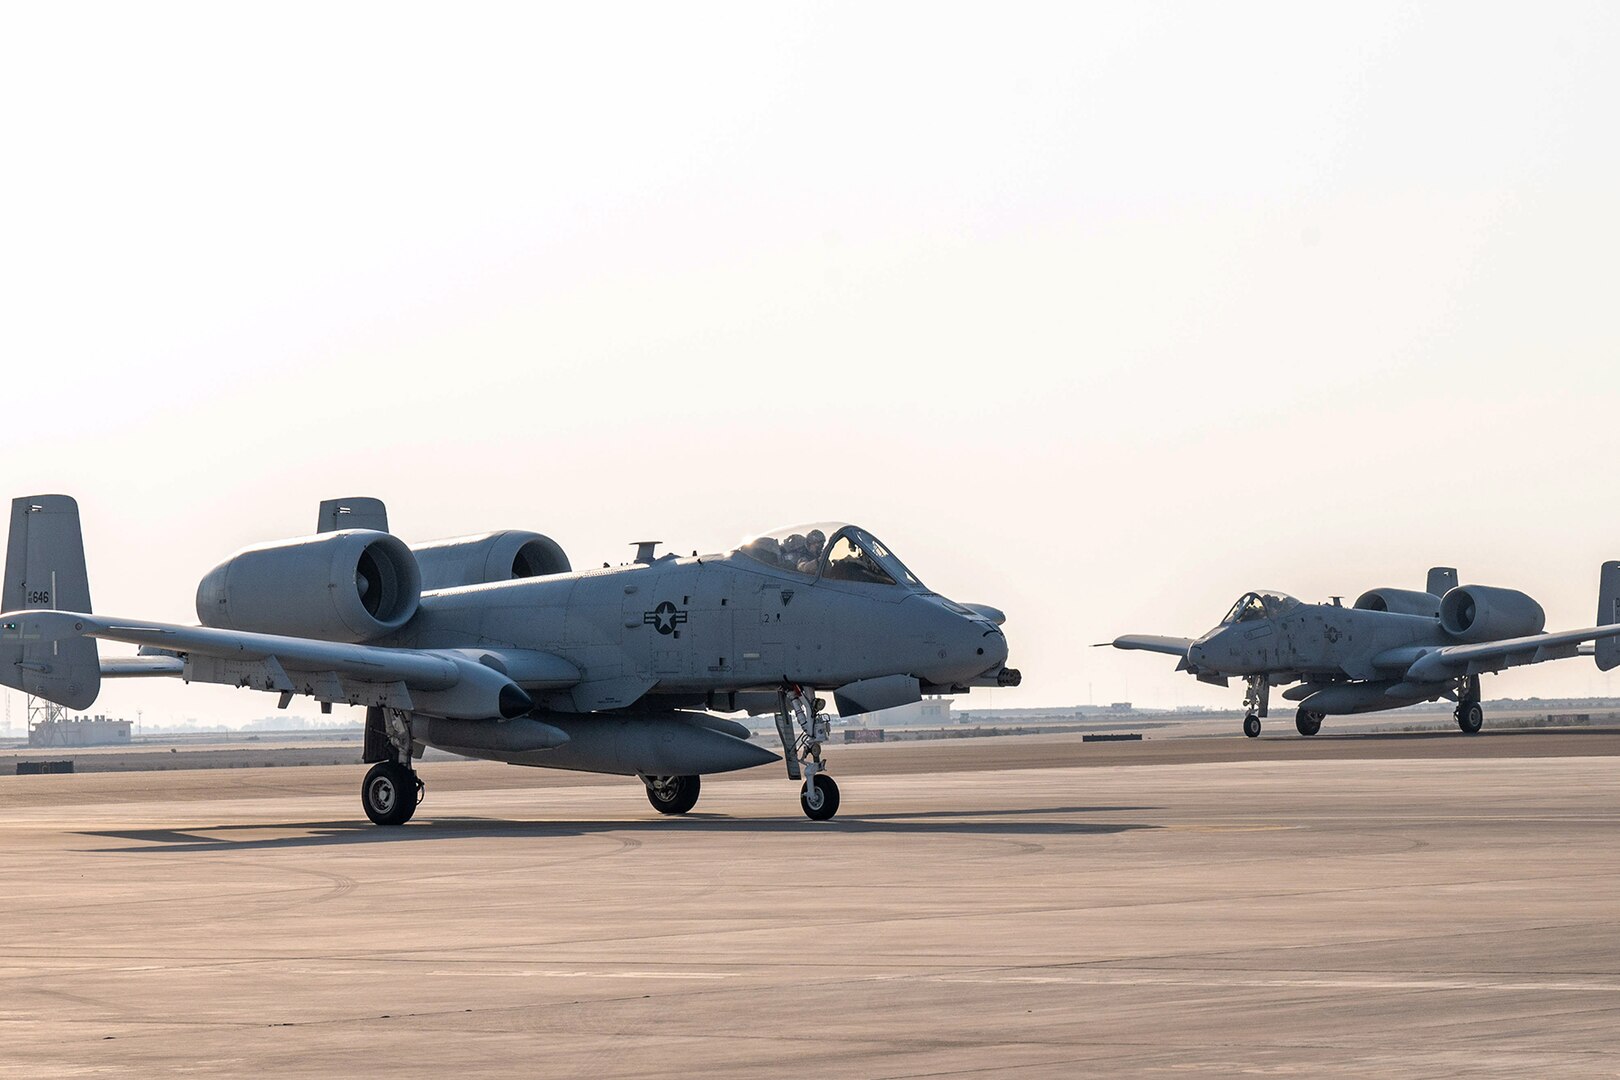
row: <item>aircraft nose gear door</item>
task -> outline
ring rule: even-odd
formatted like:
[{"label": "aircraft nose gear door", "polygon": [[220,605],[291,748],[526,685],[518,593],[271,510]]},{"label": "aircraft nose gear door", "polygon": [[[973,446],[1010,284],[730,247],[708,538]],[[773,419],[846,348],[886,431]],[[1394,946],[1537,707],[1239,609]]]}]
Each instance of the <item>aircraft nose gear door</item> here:
[{"label": "aircraft nose gear door", "polygon": [[830,738],[830,724],[818,707],[822,704],[812,692],[796,685],[779,690],[776,724],[784,748],[784,760],[790,779],[799,779],[802,770],[801,807],[808,818],[820,821],[829,820],[836,814],[839,803],[839,787],[825,771],[821,745]]}]

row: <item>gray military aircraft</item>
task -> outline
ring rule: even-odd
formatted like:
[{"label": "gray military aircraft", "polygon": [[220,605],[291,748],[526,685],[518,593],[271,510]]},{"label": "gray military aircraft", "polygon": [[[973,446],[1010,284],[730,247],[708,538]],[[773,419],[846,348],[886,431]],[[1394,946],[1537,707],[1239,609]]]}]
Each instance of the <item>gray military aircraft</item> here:
[{"label": "gray military aircraft", "polygon": [[1216,627],[1198,639],[1126,635],[1102,645],[1178,656],[1178,667],[1203,682],[1226,686],[1230,677],[1242,678],[1246,687],[1244,733],[1257,738],[1268,709],[1270,687],[1296,683],[1282,697],[1300,703],[1295,719],[1299,735],[1317,735],[1326,716],[1381,711],[1444,698],[1457,702],[1454,718],[1463,733],[1476,734],[1483,726],[1479,675],[1518,666],[1590,653],[1605,672],[1620,663],[1620,562],[1605,562],[1600,575],[1598,626],[1546,634],[1544,609],[1528,595],[1515,590],[1474,585],[1458,586],[1454,568],[1431,568],[1426,591],[1381,588],[1363,593],[1349,609],[1338,602],[1308,605],[1279,592],[1246,592]]},{"label": "gray military aircraft", "polygon": [[[379,826],[409,821],[424,791],[413,765],[426,747],[513,764],[639,776],[654,808],[669,815],[688,812],[698,800],[701,776],[777,761],[779,756],[748,741],[749,728],[712,712],[774,712],[789,777],[802,780],[801,808],[811,819],[829,820],[839,808],[839,791],[824,762],[830,724],[814,688],[830,688],[841,715],[865,713],[976,687],[1017,685],[998,609],[958,604],[928,589],[875,536],[853,525],[829,523],[761,535],[728,553],[680,558],[640,542],[633,563],[575,572],[559,544],[536,532],[506,531],[408,546],[388,531],[385,507],[373,498],[322,502],[317,534],[239,550],[204,577],[195,596],[199,626],[92,615],[77,503],[65,495],[42,495],[14,500],[0,610],[0,683],[79,710],[96,700],[102,677],[170,676],[277,693],[284,709],[296,695],[367,708],[362,804]],[[138,656],[100,659],[99,640],[138,644]]]}]

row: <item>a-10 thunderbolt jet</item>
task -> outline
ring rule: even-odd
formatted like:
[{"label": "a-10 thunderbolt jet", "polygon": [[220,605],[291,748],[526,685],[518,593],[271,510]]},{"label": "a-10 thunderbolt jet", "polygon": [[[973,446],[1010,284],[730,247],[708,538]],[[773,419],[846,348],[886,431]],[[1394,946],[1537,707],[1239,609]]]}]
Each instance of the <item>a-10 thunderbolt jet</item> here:
[{"label": "a-10 thunderbolt jet", "polygon": [[1264,591],[1245,593],[1216,627],[1198,639],[1129,635],[1105,643],[1121,649],[1153,651],[1179,657],[1178,668],[1202,681],[1226,687],[1231,677],[1245,680],[1245,735],[1257,737],[1268,711],[1269,688],[1298,682],[1281,696],[1300,703],[1294,722],[1300,735],[1317,735],[1326,716],[1390,710],[1441,698],[1456,701],[1455,720],[1463,733],[1476,734],[1483,725],[1479,676],[1507,668],[1584,654],[1595,655],[1598,668],[1608,671],[1620,662],[1620,562],[1605,562],[1601,568],[1597,624],[1593,627],[1546,634],[1543,608],[1527,594],[1515,590],[1474,585],[1458,586],[1454,568],[1431,568],[1426,591],[1380,588],[1363,593],[1348,609],[1339,603],[1305,604],[1286,594]]},{"label": "a-10 thunderbolt jet", "polygon": [[[363,809],[375,824],[401,825],[413,815],[424,790],[412,765],[426,747],[513,764],[639,776],[655,809],[677,815],[694,807],[703,775],[774,762],[778,755],[748,741],[748,728],[713,712],[774,712],[789,777],[802,780],[801,808],[813,820],[835,815],[840,795],[822,756],[830,725],[815,690],[829,690],[844,716],[917,702],[923,696],[1018,684],[996,608],[954,603],[924,586],[880,541],[855,525],[823,524],[761,536],[728,553],[677,558],[643,542],[628,565],[574,572],[560,545],[536,532],[508,531],[410,546],[388,532],[385,508],[374,498],[323,502],[317,534],[245,548],[205,575],[195,595],[199,626],[92,615],[77,504],[70,497],[46,494],[13,501],[0,619],[0,683],[79,710],[96,700],[102,677],[169,676],[277,693],[284,708],[296,695],[366,708]],[[101,659],[98,639],[141,645],[139,656]]]}]

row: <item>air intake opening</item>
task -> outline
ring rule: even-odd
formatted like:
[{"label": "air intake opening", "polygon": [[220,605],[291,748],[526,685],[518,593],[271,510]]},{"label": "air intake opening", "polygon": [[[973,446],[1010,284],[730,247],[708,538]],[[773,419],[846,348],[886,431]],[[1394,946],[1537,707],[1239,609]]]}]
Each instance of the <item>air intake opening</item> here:
[{"label": "air intake opening", "polygon": [[570,568],[567,558],[556,544],[542,538],[530,540],[520,547],[514,558],[512,566],[512,577],[516,579],[544,576],[568,572]]},{"label": "air intake opening", "polygon": [[401,590],[398,569],[379,545],[374,544],[364,549],[357,563],[355,578],[356,590],[361,603],[367,613],[380,621],[388,621],[398,612]]},{"label": "air intake opening", "polygon": [[1454,622],[1458,631],[1465,631],[1474,625],[1477,615],[1476,604],[1470,599],[1454,607]]}]

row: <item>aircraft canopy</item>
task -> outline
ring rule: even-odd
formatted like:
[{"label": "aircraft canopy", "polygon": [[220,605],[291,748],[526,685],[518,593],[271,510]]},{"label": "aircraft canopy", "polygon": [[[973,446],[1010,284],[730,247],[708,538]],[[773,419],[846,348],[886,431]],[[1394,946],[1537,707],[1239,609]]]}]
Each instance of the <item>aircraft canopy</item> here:
[{"label": "aircraft canopy", "polygon": [[737,550],[740,554],[771,568],[831,581],[846,581],[923,588],[922,584],[881,541],[857,526],[838,522],[822,522],[779,529],[747,539]]},{"label": "aircraft canopy", "polygon": [[1299,601],[1291,596],[1279,592],[1259,591],[1247,593],[1237,601],[1222,621],[1222,625],[1279,617],[1299,606]]}]

